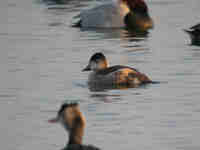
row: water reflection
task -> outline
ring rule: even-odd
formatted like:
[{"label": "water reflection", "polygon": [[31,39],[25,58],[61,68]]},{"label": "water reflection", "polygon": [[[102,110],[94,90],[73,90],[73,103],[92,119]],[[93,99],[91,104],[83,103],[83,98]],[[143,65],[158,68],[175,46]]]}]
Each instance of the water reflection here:
[{"label": "water reflection", "polygon": [[100,84],[102,85],[96,84],[88,84],[90,92],[91,91],[95,92],[99,91],[97,92],[112,90],[116,89],[125,90],[125,89],[138,87],[139,86],[134,86],[120,85],[106,85]]},{"label": "water reflection", "polygon": [[53,23],[49,23],[48,26],[52,27],[63,26],[65,24],[61,22],[51,22]]},{"label": "water reflection", "polygon": [[[132,41],[130,42],[134,41],[137,42],[145,40],[148,36],[149,32],[147,31],[138,31],[122,29],[116,29],[112,28],[114,29],[102,28],[81,28],[80,31],[89,33],[89,39],[91,36],[93,40],[104,39],[108,39],[121,38],[125,40]],[[95,36],[96,38],[93,37]]]},{"label": "water reflection", "polygon": [[114,101],[120,101],[121,99],[121,95],[117,94],[112,94],[98,93],[93,93],[95,94],[91,94],[90,98],[91,98],[96,101],[100,101],[106,103],[112,103]]},{"label": "water reflection", "polygon": [[[145,88],[149,86],[149,84],[137,85],[113,85],[97,84],[88,84],[89,90],[93,92],[103,92],[113,90],[126,90],[131,88],[135,89],[133,88]],[[154,84],[158,84],[161,82],[154,82],[156,83],[152,83]]]}]

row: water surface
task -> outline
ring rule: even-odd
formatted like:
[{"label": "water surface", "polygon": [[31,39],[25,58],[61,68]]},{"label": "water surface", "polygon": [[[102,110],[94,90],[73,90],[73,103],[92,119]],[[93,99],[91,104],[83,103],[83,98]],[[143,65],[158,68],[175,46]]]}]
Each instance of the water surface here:
[{"label": "water surface", "polygon": [[[67,141],[67,135],[59,125],[49,125],[46,120],[55,115],[57,110],[64,100],[80,100],[81,108],[87,119],[87,125],[84,143],[93,144],[103,149],[144,150],[200,150],[199,140],[200,136],[200,95],[199,91],[200,87],[200,47],[191,46],[189,38],[182,30],[200,21],[200,0],[148,0],[150,13],[155,22],[155,28],[146,36],[133,37],[124,30],[81,30],[77,28],[70,28],[74,18],[80,11],[91,7],[102,1],[83,0],[85,1],[72,0],[64,5],[59,5],[37,0],[27,0],[15,1],[9,0],[0,2],[0,43],[1,47],[0,54],[0,66],[1,70],[0,87],[0,114],[1,122],[0,131],[1,147],[8,150],[42,149],[51,150],[61,149]],[[80,72],[87,64],[90,56],[97,51],[105,53],[111,65],[118,64],[129,65],[138,69],[160,83],[138,88],[119,90],[110,90],[98,92],[88,90],[87,82],[87,73]]]}]

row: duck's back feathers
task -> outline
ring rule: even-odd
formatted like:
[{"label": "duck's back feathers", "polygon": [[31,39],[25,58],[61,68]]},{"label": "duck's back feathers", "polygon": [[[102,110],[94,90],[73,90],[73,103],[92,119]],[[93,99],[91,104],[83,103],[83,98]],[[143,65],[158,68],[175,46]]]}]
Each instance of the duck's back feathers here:
[{"label": "duck's back feathers", "polygon": [[200,24],[196,24],[198,25],[195,25],[191,27],[188,29],[184,29],[184,31],[190,34],[197,34],[198,33],[199,35],[200,31]]},{"label": "duck's back feathers", "polygon": [[69,145],[65,148],[61,150],[100,150],[100,149],[92,145],[84,145],[76,144],[73,144]]},{"label": "duck's back feathers", "polygon": [[200,22],[199,24],[193,26],[189,29],[196,30],[200,30]]},{"label": "duck's back feathers", "polygon": [[195,30],[191,29],[184,29],[185,32],[192,36],[194,36],[194,38],[200,36],[200,30],[199,29]]},{"label": "duck's back feathers", "polygon": [[109,27],[116,28],[123,27],[125,26],[123,18],[124,17],[121,13],[118,7],[118,6],[113,3],[108,3],[103,5],[102,5],[95,7],[95,8],[83,11],[80,15],[81,25],[81,27],[90,27],[107,28],[111,28]]},{"label": "duck's back feathers", "polygon": [[130,85],[135,83],[135,84],[139,83],[137,84],[142,84],[153,83],[151,79],[148,78],[145,74],[138,72],[137,74],[133,73],[129,73],[128,76],[128,84],[130,84]]},{"label": "duck's back feathers", "polygon": [[148,83],[152,83],[152,82],[145,74],[141,73],[135,69],[130,67],[118,65],[110,67],[98,71],[94,74],[91,74],[89,83],[93,84],[93,83],[97,84],[110,85],[139,85]]},{"label": "duck's back feathers", "polygon": [[98,71],[98,74],[103,75],[107,75],[114,72],[118,71],[122,69],[130,69],[134,72],[139,72],[135,69],[127,66],[116,65],[116,66],[109,67],[105,69],[101,70]]}]

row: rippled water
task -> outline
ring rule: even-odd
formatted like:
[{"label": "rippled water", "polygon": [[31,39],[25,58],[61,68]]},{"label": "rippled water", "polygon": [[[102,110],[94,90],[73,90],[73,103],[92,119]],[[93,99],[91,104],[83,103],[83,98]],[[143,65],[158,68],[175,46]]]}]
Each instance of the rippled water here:
[{"label": "rippled water", "polygon": [[[1,71],[0,84],[0,116],[1,120],[0,131],[0,144],[3,149],[10,150],[33,150],[37,149],[56,150],[63,148],[67,140],[67,135],[59,125],[49,125],[46,120],[54,116],[61,103],[66,100],[80,100],[81,108],[87,119],[87,125],[84,143],[93,144],[103,149],[144,150],[200,150],[199,140],[200,136],[200,77],[200,47],[191,46],[189,37],[181,29],[190,27],[200,21],[200,0],[148,0],[151,15],[155,22],[155,27],[148,35],[135,37],[123,30],[81,30],[77,28],[71,28],[73,18],[82,10],[93,6],[102,1],[88,0],[71,0],[64,5],[56,5],[46,1],[34,0],[27,0],[15,1],[9,0],[0,2],[0,43],[1,47],[0,54],[0,65]],[[120,90],[112,90],[97,92],[89,90],[86,83],[88,74],[80,71],[86,65],[90,56],[96,51],[103,51],[109,59],[110,64],[123,64],[132,66],[147,74],[155,81],[160,81],[160,84],[149,85],[145,87]]]}]

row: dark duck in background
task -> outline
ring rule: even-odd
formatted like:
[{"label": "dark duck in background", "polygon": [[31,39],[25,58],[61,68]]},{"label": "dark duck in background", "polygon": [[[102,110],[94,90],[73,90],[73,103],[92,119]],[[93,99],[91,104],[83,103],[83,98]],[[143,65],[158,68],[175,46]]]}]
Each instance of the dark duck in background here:
[{"label": "dark duck in background", "polygon": [[191,40],[191,44],[194,45],[199,45],[200,47],[200,23],[196,25],[191,27],[188,29],[184,29],[184,31],[190,35]]}]

